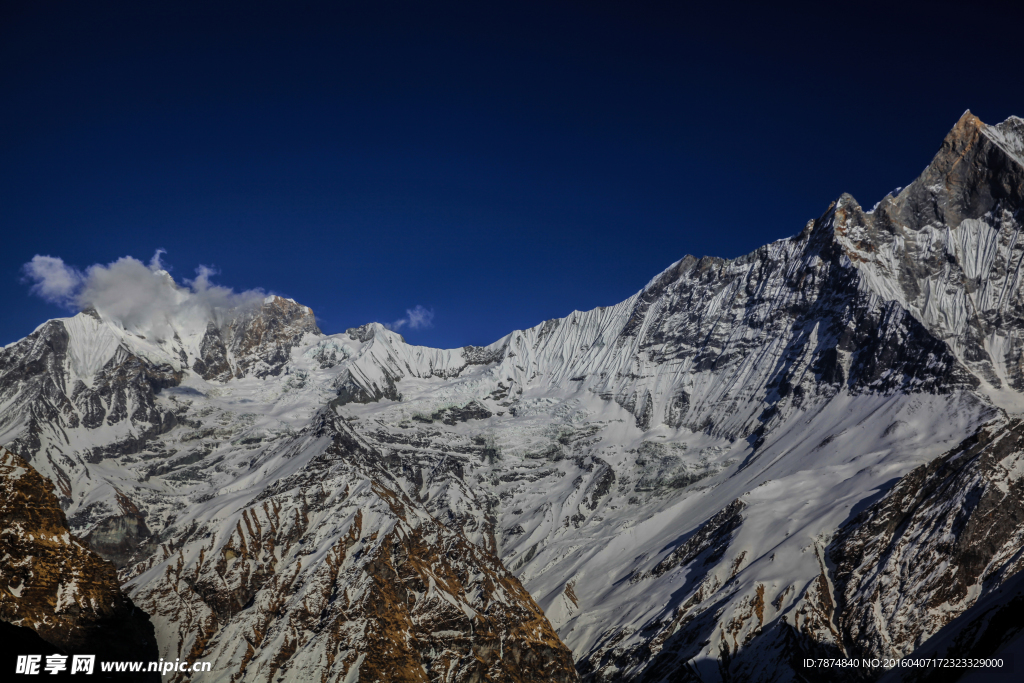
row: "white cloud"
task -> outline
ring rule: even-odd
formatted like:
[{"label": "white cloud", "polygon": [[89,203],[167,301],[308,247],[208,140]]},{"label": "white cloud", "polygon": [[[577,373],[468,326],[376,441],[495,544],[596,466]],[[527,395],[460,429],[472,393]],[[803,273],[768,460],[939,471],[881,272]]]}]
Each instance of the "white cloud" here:
[{"label": "white cloud", "polygon": [[36,255],[21,268],[26,280],[34,282],[30,291],[45,300],[66,307],[75,307],[74,295],[82,283],[83,277],[82,273],[67,265],[58,257]]},{"label": "white cloud", "polygon": [[150,269],[155,271],[160,270],[167,270],[161,260],[161,257],[166,253],[166,249],[158,248],[151,259],[149,265]]},{"label": "white cloud", "polygon": [[236,292],[229,288],[212,284],[210,278],[217,273],[205,265],[196,269],[197,276],[178,285],[167,271],[161,261],[164,250],[158,250],[148,265],[128,255],[106,265],[94,264],[83,272],[65,264],[59,257],[37,255],[22,267],[27,279],[34,282],[30,291],[47,301],[78,310],[93,308],[105,319],[113,320],[131,331],[160,338],[171,338],[175,328],[204,329],[210,319],[222,325],[230,314],[241,308],[257,304],[265,295],[259,290]]},{"label": "white cloud", "polygon": [[420,305],[416,305],[415,307],[406,311],[406,316],[384,326],[391,330],[397,331],[406,326],[413,330],[422,329],[433,327],[433,322],[434,313],[433,309],[428,309]]}]

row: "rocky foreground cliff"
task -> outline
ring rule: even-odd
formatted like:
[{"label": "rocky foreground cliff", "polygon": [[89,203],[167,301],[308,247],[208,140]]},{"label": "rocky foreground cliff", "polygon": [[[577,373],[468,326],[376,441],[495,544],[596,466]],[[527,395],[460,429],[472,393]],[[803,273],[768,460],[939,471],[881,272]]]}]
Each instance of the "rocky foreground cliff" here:
[{"label": "rocky foreground cliff", "polygon": [[50,322],[0,352],[0,438],[54,483],[73,530],[117,565],[126,591],[152,617],[162,656],[211,660],[210,680],[622,681],[814,679],[800,664],[809,655],[896,657],[919,652],[994,652],[1016,637],[1020,624],[1003,608],[1018,599],[1021,538],[1020,414],[1024,414],[1024,242],[1019,239],[1024,199],[1024,120],[1013,118],[991,127],[967,112],[919,179],[867,210],[845,194],[796,235],[734,260],[684,257],[624,302],[518,330],[489,346],[442,350],[414,346],[377,323],[323,336],[308,308],[278,296],[196,320],[170,320],[158,335],[97,309]]},{"label": "rocky foreground cliff", "polygon": [[[8,676],[14,673],[18,654],[91,654],[103,661],[141,660],[157,661],[159,654],[153,626],[145,614],[121,591],[115,567],[98,556],[81,540],[71,535],[64,513],[60,507],[51,482],[41,476],[25,460],[0,447],[0,587],[0,621],[5,627],[1,663]],[[141,674],[135,680],[160,680],[159,675]],[[35,633],[39,639],[18,632],[26,629]]]}]

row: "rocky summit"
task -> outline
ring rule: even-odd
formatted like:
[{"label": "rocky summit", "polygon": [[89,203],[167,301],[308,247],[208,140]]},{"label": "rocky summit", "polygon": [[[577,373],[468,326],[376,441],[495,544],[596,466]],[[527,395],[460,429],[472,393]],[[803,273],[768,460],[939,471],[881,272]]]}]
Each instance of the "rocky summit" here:
[{"label": "rocky summit", "polygon": [[[625,301],[512,332],[489,346],[443,350],[414,346],[378,323],[324,336],[309,308],[278,296],[145,329],[95,308],[47,323],[0,351],[0,439],[4,450],[5,521],[0,618],[60,645],[97,632],[153,633],[160,658],[211,662],[206,681],[587,681],[591,682],[877,680],[883,667],[824,672],[803,667],[805,657],[989,657],[1019,644],[1024,600],[1024,238],[1024,119],[988,126],[967,112],[920,177],[868,210],[844,194],[795,235],[733,260],[685,256]],[[923,670],[903,673],[912,680],[950,680]]]}]

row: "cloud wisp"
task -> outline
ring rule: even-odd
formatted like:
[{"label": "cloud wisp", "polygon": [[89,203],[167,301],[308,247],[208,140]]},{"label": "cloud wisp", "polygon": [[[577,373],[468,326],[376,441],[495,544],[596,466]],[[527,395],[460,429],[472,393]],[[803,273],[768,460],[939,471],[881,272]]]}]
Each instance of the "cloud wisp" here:
[{"label": "cloud wisp", "polygon": [[406,316],[391,323],[386,323],[385,327],[393,331],[398,331],[406,327],[412,330],[426,329],[433,327],[434,310],[426,308],[421,305],[416,305],[414,308],[406,310]]},{"label": "cloud wisp", "polygon": [[204,328],[210,320],[221,326],[232,312],[258,303],[266,295],[260,290],[236,291],[210,282],[216,271],[206,266],[197,267],[195,279],[186,279],[179,285],[160,262],[164,250],[158,250],[147,265],[129,255],[106,265],[94,264],[83,271],[67,264],[59,257],[37,255],[22,267],[25,281],[32,283],[29,291],[45,300],[71,310],[95,309],[103,318],[114,321],[130,331],[162,339],[173,336],[177,328]]},{"label": "cloud wisp", "polygon": [[29,291],[48,302],[67,308],[76,308],[76,294],[82,285],[84,277],[82,273],[76,269],[65,264],[61,258],[36,254],[28,263],[21,266],[26,281],[34,282]]}]

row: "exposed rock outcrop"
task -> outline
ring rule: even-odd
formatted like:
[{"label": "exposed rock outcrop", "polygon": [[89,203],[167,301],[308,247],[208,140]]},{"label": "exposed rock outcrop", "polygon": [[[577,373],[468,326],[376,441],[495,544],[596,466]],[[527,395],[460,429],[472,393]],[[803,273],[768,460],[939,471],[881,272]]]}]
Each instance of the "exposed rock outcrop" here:
[{"label": "exposed rock outcrop", "polygon": [[[7,450],[0,449],[0,620],[12,625],[31,629],[42,639],[64,653],[95,654],[98,660],[158,661],[159,655],[153,627],[146,614],[122,593],[114,566],[93,553],[86,544],[72,536],[50,482],[38,474],[29,463]],[[141,674],[135,679],[160,681],[159,674]]]},{"label": "exposed rock outcrop", "polygon": [[1024,423],[1017,420],[983,430],[940,459],[919,467],[904,477],[882,499],[858,515],[837,537],[828,551],[835,566],[833,580],[837,602],[837,620],[845,648],[853,656],[887,658],[906,656],[1024,568]]}]

